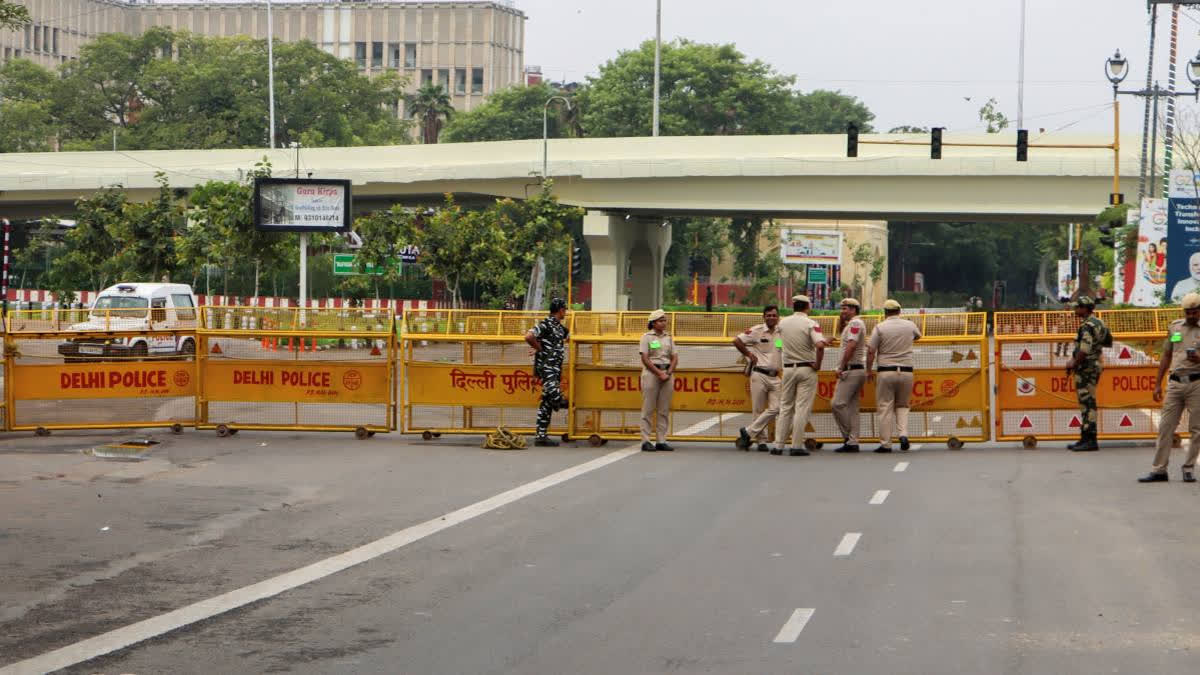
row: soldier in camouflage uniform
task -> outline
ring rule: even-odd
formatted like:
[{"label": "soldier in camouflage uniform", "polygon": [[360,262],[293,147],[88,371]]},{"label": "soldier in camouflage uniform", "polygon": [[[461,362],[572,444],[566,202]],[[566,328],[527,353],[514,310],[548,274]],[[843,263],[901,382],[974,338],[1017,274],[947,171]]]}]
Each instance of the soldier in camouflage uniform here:
[{"label": "soldier in camouflage uniform", "polygon": [[525,340],[534,349],[534,375],[541,381],[542,393],[536,420],[535,446],[557,447],[559,443],[549,438],[548,431],[553,413],[569,406],[561,391],[561,381],[569,332],[563,323],[566,313],[566,302],[555,297],[550,304],[550,315],[525,334]]},{"label": "soldier in camouflage uniform", "polygon": [[1089,296],[1078,296],[1075,306],[1076,316],[1083,320],[1077,332],[1073,355],[1066,365],[1068,375],[1073,374],[1080,411],[1080,441],[1067,446],[1071,451],[1095,451],[1099,449],[1097,435],[1098,408],[1096,398],[1096,390],[1102,369],[1102,351],[1104,346],[1111,346],[1111,339],[1108,329],[1099,318],[1094,315],[1095,303]]}]

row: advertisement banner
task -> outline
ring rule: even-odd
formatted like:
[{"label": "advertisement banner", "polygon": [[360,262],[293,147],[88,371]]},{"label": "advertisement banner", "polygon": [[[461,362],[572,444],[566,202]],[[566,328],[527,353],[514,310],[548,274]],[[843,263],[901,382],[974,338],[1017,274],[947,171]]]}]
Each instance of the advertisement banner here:
[{"label": "advertisement banner", "polygon": [[256,402],[349,403],[361,404],[388,403],[389,366],[386,362],[354,363],[308,363],[269,361],[236,361],[208,360],[203,365],[204,395],[207,401]]},{"label": "advertisement banner", "polygon": [[841,265],[842,243],[842,233],[828,230],[808,230],[784,228],[781,231],[781,254],[783,263],[789,265]]},{"label": "advertisement banner", "polygon": [[348,231],[351,224],[351,188],[349,180],[290,179],[284,178],[260,178],[255,181],[254,209],[255,225],[257,230],[288,232],[323,231],[329,232]]},{"label": "advertisement banner", "polygon": [[195,395],[195,368],[193,363],[162,363],[141,362],[137,363],[18,365],[13,368],[11,385],[21,400],[57,400],[168,397],[189,397]]},{"label": "advertisement banner", "polygon": [[1138,229],[1138,240],[1136,254],[1132,260],[1127,260],[1126,263],[1132,263],[1133,275],[1122,288],[1125,303],[1141,307],[1156,307],[1160,305],[1165,294],[1167,271],[1168,200],[1145,198],[1142,203]]},{"label": "advertisement banner", "polygon": [[1057,280],[1058,298],[1065,302],[1071,298],[1075,290],[1076,283],[1071,274],[1071,260],[1057,260]]},{"label": "advertisement banner", "polygon": [[1200,188],[1197,183],[1197,175],[1189,170],[1175,169],[1171,171],[1170,182],[1167,229],[1170,248],[1167,256],[1166,285],[1170,290],[1169,300],[1177,304],[1187,293],[1200,292]]}]

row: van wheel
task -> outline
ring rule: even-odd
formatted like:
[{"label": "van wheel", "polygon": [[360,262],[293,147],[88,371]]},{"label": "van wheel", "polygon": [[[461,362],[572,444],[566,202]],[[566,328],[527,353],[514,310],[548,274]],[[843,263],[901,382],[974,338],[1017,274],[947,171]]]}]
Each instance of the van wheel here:
[{"label": "van wheel", "polygon": [[180,350],[180,355],[186,358],[190,357],[194,357],[196,350],[195,342],[190,339],[183,341]]},{"label": "van wheel", "polygon": [[172,425],[171,429],[172,433],[177,434],[181,434],[183,431],[183,426],[177,423]]},{"label": "van wheel", "polygon": [[147,357],[148,353],[148,345],[144,342],[139,342],[132,347],[130,351],[131,356],[138,359],[143,359]]}]

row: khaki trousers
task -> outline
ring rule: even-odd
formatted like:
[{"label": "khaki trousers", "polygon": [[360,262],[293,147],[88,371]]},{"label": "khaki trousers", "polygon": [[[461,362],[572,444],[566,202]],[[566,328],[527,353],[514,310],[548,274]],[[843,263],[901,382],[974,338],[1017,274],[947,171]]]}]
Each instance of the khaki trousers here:
[{"label": "khaki trousers", "polygon": [[779,413],[781,380],[777,377],[771,377],[759,372],[752,372],[750,376],[751,394],[754,420],[746,429],[752,441],[765,442],[768,436],[767,430],[771,423],[775,421]]},{"label": "khaki trousers", "polygon": [[813,368],[803,366],[785,369],[782,381],[781,402],[781,409],[776,425],[776,436],[775,443],[777,448],[788,447],[788,442],[794,430],[795,438],[790,447],[801,449],[804,445],[805,431],[818,388],[818,374]]},{"label": "khaki trousers", "polygon": [[834,397],[832,403],[832,412],[836,423],[843,437],[848,445],[858,445],[860,436],[860,395],[862,388],[866,381],[866,373],[864,369],[846,371],[844,378],[837,381]]},{"label": "khaki trousers", "polygon": [[660,380],[655,374],[644,369],[641,376],[642,404],[640,429],[642,442],[665,442],[668,430],[669,412],[674,389],[674,376],[669,377],[665,382]]},{"label": "khaki trousers", "polygon": [[1153,472],[1163,473],[1167,471],[1170,456],[1172,451],[1173,438],[1185,407],[1190,415],[1188,425],[1190,436],[1187,455],[1183,467],[1194,467],[1200,452],[1200,380],[1194,382],[1182,383],[1174,381],[1169,381],[1164,397],[1158,430],[1157,449],[1153,465]]},{"label": "khaki trousers", "polygon": [[886,371],[877,374],[876,401],[879,418],[880,438],[882,447],[890,447],[894,432],[899,436],[908,437],[908,422],[909,408],[914,378],[913,373],[894,371]]}]

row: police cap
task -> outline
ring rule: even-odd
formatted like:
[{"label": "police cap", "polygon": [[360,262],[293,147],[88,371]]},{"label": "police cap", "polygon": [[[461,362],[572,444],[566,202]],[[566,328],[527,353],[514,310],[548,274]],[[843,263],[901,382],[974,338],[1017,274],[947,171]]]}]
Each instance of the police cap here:
[{"label": "police cap", "polygon": [[657,309],[650,313],[648,318],[648,322],[653,322],[666,317],[666,312],[661,309]]},{"label": "police cap", "polygon": [[887,311],[896,311],[901,310],[901,306],[899,302],[893,299],[887,299],[883,305],[883,309]]},{"label": "police cap", "polygon": [[846,298],[841,301],[841,306],[848,306],[857,308],[861,307],[860,302],[853,298]]},{"label": "police cap", "polygon": [[1200,293],[1193,292],[1187,294],[1183,297],[1181,302],[1183,309],[1187,310],[1200,308]]},{"label": "police cap", "polygon": [[811,304],[811,301],[808,296],[800,294],[802,295],[796,295],[791,298],[793,303],[801,302]]}]

